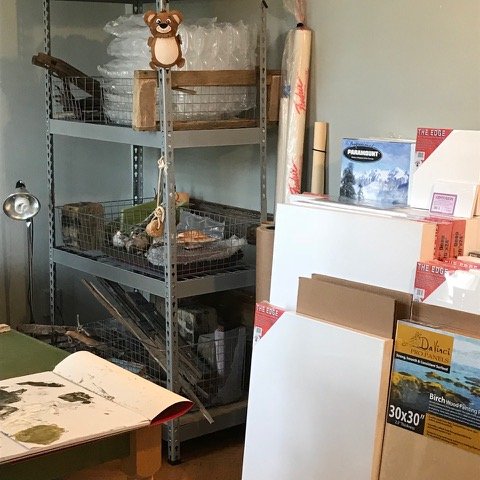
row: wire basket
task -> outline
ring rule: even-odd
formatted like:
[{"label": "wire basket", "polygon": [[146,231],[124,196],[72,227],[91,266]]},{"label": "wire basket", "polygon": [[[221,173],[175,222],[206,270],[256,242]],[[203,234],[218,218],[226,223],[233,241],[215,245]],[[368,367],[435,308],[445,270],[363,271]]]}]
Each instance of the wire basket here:
[{"label": "wire basket", "polygon": [[[145,229],[149,217],[155,208],[155,201],[151,200],[141,205],[134,205],[132,200],[125,200],[101,203],[83,202],[56,207],[58,222],[61,227],[61,238],[57,239],[57,246],[107,263],[119,264],[123,267],[146,275],[164,278],[164,270],[166,255],[166,246],[163,241],[163,237],[153,239],[146,234]],[[179,208],[177,212],[177,273],[178,279],[248,268],[242,260],[247,243],[247,234],[254,222],[249,218],[191,209]]]},{"label": "wire basket", "polygon": [[[187,395],[192,391],[204,406],[222,405],[237,401],[246,395],[248,388],[248,353],[251,347],[244,326],[229,331],[204,335],[199,338],[199,342],[191,345],[180,341],[178,356],[188,360],[192,370],[196,372],[194,379],[181,368],[183,362],[180,362],[179,374],[181,378],[182,392]],[[166,374],[148,351],[148,346],[143,345],[134,335],[114,319],[108,319],[104,321],[94,322],[88,325],[88,331],[93,334],[103,343],[103,350],[99,351],[100,355],[110,361],[159,385],[166,386]],[[161,349],[165,350],[165,345],[156,345]]]},{"label": "wire basket", "polygon": [[[76,77],[58,78],[52,76],[53,88],[53,118],[56,119],[124,126],[132,126],[133,94],[133,78]],[[215,86],[205,85],[194,85],[187,88],[172,91],[172,119],[179,127],[183,122],[206,121],[246,120],[254,121],[257,117],[256,101],[257,95],[255,85],[232,86],[228,85]]]}]

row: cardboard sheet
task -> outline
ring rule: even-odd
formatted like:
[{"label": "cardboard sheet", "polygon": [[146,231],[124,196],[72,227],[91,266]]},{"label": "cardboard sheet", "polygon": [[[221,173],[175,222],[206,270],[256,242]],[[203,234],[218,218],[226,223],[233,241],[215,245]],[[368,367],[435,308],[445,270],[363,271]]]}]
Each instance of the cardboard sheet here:
[{"label": "cardboard sheet", "polygon": [[291,312],[286,312],[256,344],[253,354],[243,471],[243,480],[273,479],[277,480],[306,479],[358,480],[359,479],[377,479],[384,423],[392,340],[374,336]]},{"label": "cardboard sheet", "polygon": [[397,301],[393,295],[388,295],[384,289],[371,287],[371,292],[359,287],[357,283],[344,281],[314,274],[311,279],[305,278],[299,278],[299,289],[297,305],[297,312],[303,314],[321,318],[327,321],[387,338],[393,338],[395,326],[395,320],[402,318],[408,318],[411,298],[410,294],[401,294],[397,293],[397,297],[402,296],[402,301]]}]

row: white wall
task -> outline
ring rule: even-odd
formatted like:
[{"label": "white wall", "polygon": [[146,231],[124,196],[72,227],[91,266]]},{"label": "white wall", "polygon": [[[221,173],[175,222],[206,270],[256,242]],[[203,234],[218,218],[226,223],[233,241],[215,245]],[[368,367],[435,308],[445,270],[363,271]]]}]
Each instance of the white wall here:
[{"label": "white wall", "polygon": [[[417,126],[435,126],[480,130],[480,2],[476,0],[403,0],[396,2],[381,0],[310,0],[306,23],[314,32],[310,87],[309,118],[306,142],[305,181],[308,174],[313,122],[320,119],[329,122],[328,158],[330,192],[337,193],[339,181],[339,142],[343,136],[389,136],[414,138]],[[46,208],[47,192],[43,82],[43,71],[31,65],[31,55],[43,49],[42,2],[31,0],[0,0],[0,200],[10,193],[18,179],[23,179]],[[97,142],[56,139],[56,176],[57,204],[81,200],[107,200],[125,198],[131,196],[129,152],[127,147]],[[199,198],[258,209],[259,175],[255,147],[183,150],[175,158],[178,190],[189,190]],[[124,6],[54,1],[52,5],[54,54],[93,75],[97,65],[107,60],[106,46],[111,39],[101,30],[105,23],[123,13]],[[0,215],[0,320],[15,323],[25,320],[25,226]],[[258,10],[257,1],[183,0],[175,5],[189,18],[217,15],[220,20],[250,19]],[[44,207],[35,221],[35,273],[37,310],[41,316],[47,312],[48,266],[47,215]],[[280,68],[285,32],[296,25],[293,16],[284,10],[281,0],[270,0],[268,12],[269,36],[269,68]],[[85,295],[76,273],[59,267],[59,281],[70,320],[77,312],[83,317],[96,315],[96,305]],[[273,211],[276,132],[273,128],[269,135],[268,180],[269,210]],[[156,152],[148,149],[145,156],[145,194],[151,194],[156,183]]]},{"label": "white wall", "polygon": [[[315,35],[312,61],[310,126],[314,120],[328,120],[330,128],[328,153],[330,193],[338,193],[340,173],[340,138],[350,136],[381,136],[415,138],[416,127],[426,126],[465,129],[480,129],[480,2],[476,0],[403,0],[395,2],[380,0],[359,1],[351,0],[309,1],[308,23]],[[312,134],[310,130],[308,140],[311,147]]]}]

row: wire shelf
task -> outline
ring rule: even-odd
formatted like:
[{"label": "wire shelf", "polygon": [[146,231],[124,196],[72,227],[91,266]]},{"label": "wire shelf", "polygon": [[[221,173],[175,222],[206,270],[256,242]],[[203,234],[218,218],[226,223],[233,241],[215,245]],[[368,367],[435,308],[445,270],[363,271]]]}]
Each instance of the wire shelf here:
[{"label": "wire shelf", "polygon": [[[133,199],[100,203],[82,202],[56,207],[58,222],[61,227],[61,235],[57,242],[58,247],[93,258],[109,258],[133,271],[163,279],[166,254],[164,237],[152,238],[144,230],[155,207],[154,199],[141,205],[133,205]],[[243,257],[247,243],[247,236],[256,222],[250,218],[226,215],[222,213],[184,208],[177,208],[177,275],[179,280],[196,276],[232,271],[246,267]]]},{"label": "wire shelf", "polygon": [[[251,346],[244,327],[222,332],[218,331],[200,336],[198,343],[188,344],[182,339],[179,349],[179,356],[184,361],[180,363],[180,375],[183,380],[183,393],[188,395],[187,389],[194,393],[205,407],[228,404],[237,401],[245,395],[248,389],[248,356]],[[88,330],[104,345],[98,354],[110,361],[159,385],[166,386],[166,374],[148,351],[149,345],[145,346],[129,331],[113,318],[88,324]],[[187,361],[189,365],[188,373],[181,368]],[[165,345],[155,345],[155,347],[165,352]]]},{"label": "wire shelf", "polygon": [[[132,126],[133,94],[133,78],[73,77],[62,78],[52,77],[53,93],[53,119],[122,126]],[[255,85],[234,86],[226,85],[219,86],[197,85],[172,91],[172,119],[181,128],[189,128],[182,123],[200,121],[219,122],[233,120],[248,122],[249,126],[259,117],[256,106],[257,90]]]}]

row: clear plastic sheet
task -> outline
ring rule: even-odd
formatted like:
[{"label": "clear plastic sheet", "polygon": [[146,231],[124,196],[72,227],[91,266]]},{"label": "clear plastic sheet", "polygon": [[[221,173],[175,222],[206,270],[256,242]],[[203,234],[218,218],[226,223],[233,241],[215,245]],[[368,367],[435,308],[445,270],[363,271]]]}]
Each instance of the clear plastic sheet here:
[{"label": "clear plastic sheet", "polygon": [[[105,96],[104,113],[110,122],[120,124],[131,124],[133,78],[135,70],[150,70],[151,53],[147,43],[150,32],[141,15],[125,15],[108,22],[103,29],[114,37],[107,47],[107,52],[113,59],[98,67],[98,71],[105,80]],[[182,70],[250,70],[255,68],[256,62],[257,29],[255,25],[248,25],[243,21],[232,23],[219,23],[215,17],[200,19],[194,23],[185,22],[180,24],[178,32],[182,40],[182,54],[186,61]],[[174,91],[173,112],[174,120],[209,120],[232,117],[255,107],[256,96],[251,87],[231,86],[213,87],[191,86],[191,90],[196,91],[196,96],[179,91]]]},{"label": "clear plastic sheet", "polygon": [[284,8],[290,12],[291,14],[295,16],[297,23],[305,23],[306,0],[283,0]]}]

